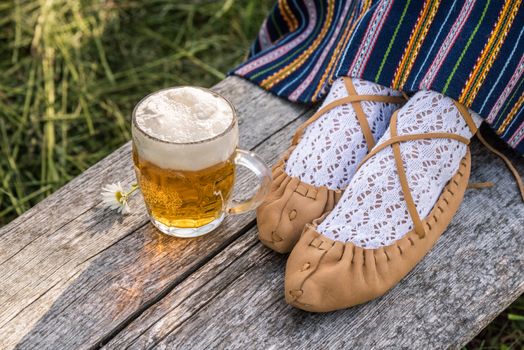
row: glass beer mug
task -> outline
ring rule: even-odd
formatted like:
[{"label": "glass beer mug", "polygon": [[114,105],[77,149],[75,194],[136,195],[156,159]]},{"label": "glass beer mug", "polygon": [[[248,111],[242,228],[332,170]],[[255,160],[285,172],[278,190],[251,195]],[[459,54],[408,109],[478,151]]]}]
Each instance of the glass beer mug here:
[{"label": "glass beer mug", "polygon": [[[175,87],[158,91],[143,98],[135,107],[132,118],[133,154],[136,175],[151,221],[161,232],[178,237],[195,237],[208,233],[220,225],[226,215],[242,213],[256,208],[263,200],[269,189],[271,181],[271,171],[257,155],[237,148],[239,135],[237,117],[233,106],[227,99],[208,89],[192,87]],[[255,174],[259,182],[258,190],[251,198],[241,203],[236,203],[231,200],[234,184],[236,180],[235,171],[237,164],[246,167]]]}]

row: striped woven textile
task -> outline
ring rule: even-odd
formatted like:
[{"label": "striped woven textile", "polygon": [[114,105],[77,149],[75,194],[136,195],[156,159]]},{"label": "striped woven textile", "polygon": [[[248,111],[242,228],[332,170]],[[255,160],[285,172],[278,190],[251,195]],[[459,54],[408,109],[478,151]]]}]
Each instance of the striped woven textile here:
[{"label": "striped woven textile", "polygon": [[279,0],[263,24],[246,61],[229,73],[241,76],[278,95],[297,102],[312,103],[319,101],[325,96],[334,79],[341,76],[357,77],[409,93],[421,90],[433,90],[454,98],[481,115],[500,137],[519,152],[524,154],[524,9],[520,0],[298,0]]}]

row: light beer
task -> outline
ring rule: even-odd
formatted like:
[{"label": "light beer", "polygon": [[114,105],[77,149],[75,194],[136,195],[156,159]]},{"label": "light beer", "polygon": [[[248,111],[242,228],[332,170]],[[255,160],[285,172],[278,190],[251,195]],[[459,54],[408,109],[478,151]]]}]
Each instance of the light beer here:
[{"label": "light beer", "polygon": [[[237,119],[233,106],[224,98],[218,94],[207,89],[192,87],[177,87],[161,90],[147,96],[138,103],[133,112],[132,128],[133,140],[133,159],[137,180],[145,202],[151,221],[161,232],[178,237],[195,237],[210,232],[219,225],[227,214],[236,214],[255,209],[263,200],[269,189],[271,181],[271,172],[261,159],[253,153],[237,149],[239,132]],[[235,180],[235,169],[237,165],[245,166],[256,175],[261,184],[255,194],[241,203],[234,203],[230,200]]]},{"label": "light beer", "polygon": [[160,91],[147,97],[139,103],[134,112],[133,131],[133,160],[139,185],[151,217],[158,223],[167,227],[188,228],[196,228],[208,224],[221,217],[232,192],[235,174],[234,155],[238,140],[238,129],[233,109],[227,101],[204,90],[190,87],[182,87]]},{"label": "light beer", "polygon": [[164,169],[140,157],[134,149],[133,156],[136,173],[144,199],[148,203],[150,214],[158,221],[167,226],[173,226],[183,228],[194,228],[208,224],[222,215],[224,205],[229,199],[234,184],[235,168],[232,158],[207,168],[195,171],[187,171],[172,169]]}]

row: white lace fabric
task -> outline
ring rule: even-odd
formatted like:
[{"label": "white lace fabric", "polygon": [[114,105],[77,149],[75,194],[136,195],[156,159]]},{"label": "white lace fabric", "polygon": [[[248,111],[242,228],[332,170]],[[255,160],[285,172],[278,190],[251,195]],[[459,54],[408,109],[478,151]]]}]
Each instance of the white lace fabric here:
[{"label": "white lace fabric", "polygon": [[[355,172],[358,164],[368,154],[368,148],[359,122],[350,103],[333,108],[307,127],[299,143],[288,159],[285,170],[288,175],[298,177],[301,181],[316,186],[326,186],[331,189],[345,189]],[[392,113],[398,108],[400,104],[364,101],[361,104],[374,137],[377,141],[387,128]],[[358,79],[352,79],[358,95],[400,96],[400,93],[393,90],[374,83]],[[348,96],[343,79],[341,78],[335,81],[321,107],[341,98]]]},{"label": "white lace fabric", "polygon": [[[363,248],[376,248],[388,245],[401,238],[414,227],[408,211],[395,164],[392,148],[386,147],[364,163],[352,179],[342,198],[334,209],[318,227],[318,231],[335,240],[352,243]],[[429,214],[446,184],[456,172],[467,149],[466,145],[458,141],[450,139],[424,139],[400,143],[400,151],[410,190],[419,215],[423,219]],[[451,99],[439,93],[428,91],[419,91],[398,112],[397,126],[399,135],[407,135],[434,132],[449,132],[471,139],[472,134],[463,118]],[[389,127],[377,144],[382,143],[391,138]],[[470,111],[478,127],[483,119]]]}]

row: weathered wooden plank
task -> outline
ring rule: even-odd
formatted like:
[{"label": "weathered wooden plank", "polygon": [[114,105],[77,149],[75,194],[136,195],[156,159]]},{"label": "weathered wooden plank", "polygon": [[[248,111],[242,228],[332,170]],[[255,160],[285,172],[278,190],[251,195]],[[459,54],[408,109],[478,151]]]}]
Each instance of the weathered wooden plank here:
[{"label": "weathered wooden plank", "polygon": [[[8,225],[0,228],[0,235],[2,242],[0,249],[0,264],[7,260],[39,237],[57,230],[92,208],[100,202],[99,189],[106,181],[120,180],[127,178],[132,179],[132,174],[128,171],[131,164],[126,153],[129,149],[129,144],[126,144],[76,178],[56,192],[20,216]],[[292,120],[303,110],[300,106],[296,106],[274,97],[261,89],[255,88],[247,82],[235,77],[231,77],[220,83],[214,88],[229,98],[237,107],[239,114],[239,123],[242,127],[240,145],[245,148],[252,148],[262,140],[268,137]],[[269,114],[267,118],[258,118],[254,116],[262,111]],[[277,118],[276,123],[272,123],[273,117]],[[247,119],[249,124],[243,126]],[[257,129],[257,133],[249,132]]]},{"label": "weathered wooden plank", "polygon": [[[372,348],[383,349],[398,348],[431,349],[460,348],[524,291],[524,207],[516,191],[514,180],[499,161],[474,142],[472,181],[496,180],[496,188],[468,191],[463,204],[450,227],[434,248],[406,279],[382,298],[352,309],[324,314],[306,313],[288,306],[283,299],[283,278],[285,257],[272,252],[256,242],[255,233],[248,233],[222,252],[131,323],[106,345],[108,349],[183,348],[298,348]],[[518,164],[520,171],[524,170],[522,159],[513,158]]]},{"label": "weathered wooden plank", "polygon": [[[507,304],[523,291],[523,257],[518,248],[522,246],[523,212],[517,197],[510,190],[514,185],[499,161],[481,154],[482,165],[475,176],[479,180],[501,179],[495,189],[470,192],[452,228],[411,276],[385,297],[362,307],[326,315],[312,315],[287,307],[283,301],[282,286],[284,257],[276,255],[255,242],[252,214],[228,219],[224,227],[211,235],[195,240],[179,240],[160,235],[147,223],[143,213],[138,212],[117,222],[114,215],[100,209],[98,191],[104,182],[123,179],[132,181],[128,144],[79,178],[36,208],[45,214],[28,212],[25,216],[0,231],[0,274],[0,348],[10,348],[17,344],[22,348],[91,348],[101,341],[110,340],[108,347],[173,347],[177,345],[255,347],[277,345],[305,347],[308,343],[321,346],[416,346],[430,335],[434,342],[426,346],[458,345],[470,338]],[[264,141],[257,149],[270,162],[287,146],[289,137],[300,121],[294,121],[274,136],[270,136],[299,115],[304,110],[276,99],[249,84],[235,78],[221,86],[240,108],[243,147],[251,148]],[[133,205],[142,210],[139,198],[135,198]],[[242,190],[249,188],[248,182],[239,184]],[[145,310],[141,316],[117,333]],[[500,200],[490,209],[493,199]],[[18,282],[26,288],[18,291]]]},{"label": "weathered wooden plank", "polygon": [[[131,203],[135,208],[134,214],[120,218],[117,214],[104,210],[100,203],[99,190],[104,183],[120,180],[126,184],[133,181],[130,145],[127,144],[15,221],[0,230],[0,276],[0,348],[11,348],[17,344],[24,348],[89,348],[101,341],[179,282],[253,225],[254,214],[228,218],[221,228],[212,234],[195,240],[174,239],[160,234],[148,223],[141,198],[137,196]],[[281,153],[290,135],[283,133],[272,135],[304,112],[305,108],[278,99],[238,78],[228,78],[215,88],[230,98],[238,107],[242,147],[258,151],[270,161]],[[241,191],[248,191],[251,185],[247,180],[238,184]]]}]

